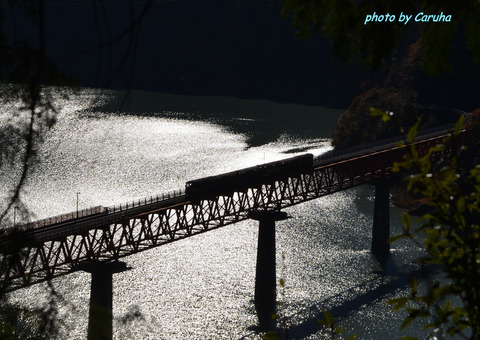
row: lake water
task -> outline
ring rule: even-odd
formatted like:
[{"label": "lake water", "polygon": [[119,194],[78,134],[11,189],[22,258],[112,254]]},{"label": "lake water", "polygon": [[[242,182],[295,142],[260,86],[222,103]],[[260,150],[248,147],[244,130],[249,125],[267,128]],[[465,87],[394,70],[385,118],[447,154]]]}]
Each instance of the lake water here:
[{"label": "lake water", "polygon": [[[58,122],[48,135],[38,164],[25,187],[23,197],[37,219],[74,211],[78,200],[80,209],[98,205],[109,206],[183,187],[188,180],[289,157],[305,152],[319,154],[330,149],[330,136],[341,111],[317,107],[218,97],[193,97],[134,92],[128,108],[120,107],[119,94],[100,90],[87,90],[63,103]],[[392,255],[386,272],[370,251],[374,192],[371,186],[362,186],[286,209],[291,218],[277,223],[277,278],[285,280],[285,286],[278,291],[279,313],[295,339],[325,339],[326,333],[317,321],[323,310],[330,310],[347,334],[357,333],[357,339],[399,338],[403,334],[418,335],[416,328],[400,334],[399,325],[405,314],[392,312],[385,301],[408,291],[408,270],[417,268],[412,262],[419,252],[413,244],[397,243],[392,246]],[[114,338],[119,339],[242,339],[259,338],[253,329],[257,322],[253,301],[258,226],[256,221],[248,220],[134,255],[124,259],[132,269],[114,276]],[[65,338],[83,340],[86,336],[90,280],[90,274],[79,272],[52,281],[65,298],[61,309]],[[28,304],[44,304],[45,285],[37,285],[11,294],[13,298]],[[391,207],[392,234],[400,232],[400,209]],[[143,315],[125,326],[121,321],[123,314],[136,309]]]}]

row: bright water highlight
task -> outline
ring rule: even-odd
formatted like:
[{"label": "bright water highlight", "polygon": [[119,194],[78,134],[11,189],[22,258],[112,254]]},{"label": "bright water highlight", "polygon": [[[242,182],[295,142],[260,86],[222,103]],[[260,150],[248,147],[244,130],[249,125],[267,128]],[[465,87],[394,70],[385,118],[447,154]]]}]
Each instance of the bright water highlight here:
[{"label": "bright water highlight", "polygon": [[[189,180],[289,157],[304,152],[319,154],[330,149],[329,138],[340,112],[336,110],[227,98],[189,97],[136,92],[130,109],[112,109],[117,101],[115,92],[87,91],[65,103],[57,124],[49,133],[39,163],[24,190],[23,197],[38,219],[74,211],[78,192],[80,209],[98,205],[110,206],[180,188]],[[291,218],[277,223],[277,278],[285,280],[285,287],[277,292],[278,313],[296,339],[323,339],[327,335],[316,321],[323,310],[330,310],[347,334],[356,333],[358,339],[400,338],[399,326],[404,315],[392,312],[384,301],[405,292],[410,278],[403,273],[418,267],[410,263],[419,253],[413,244],[399,243],[392,245],[393,258],[386,273],[370,252],[374,193],[371,186],[362,186],[286,209]],[[253,329],[257,323],[253,301],[258,226],[256,221],[248,220],[137,254],[124,259],[132,269],[114,276],[114,338],[119,339],[233,339],[259,338]],[[65,321],[64,338],[82,339],[86,337],[90,282],[90,274],[78,272],[52,281],[65,298],[61,316]],[[13,293],[13,297],[27,304],[41,304],[45,289],[42,284]],[[398,233],[401,225],[399,208],[391,208],[392,234]],[[125,324],[120,320],[126,312],[138,309],[143,316]]]}]

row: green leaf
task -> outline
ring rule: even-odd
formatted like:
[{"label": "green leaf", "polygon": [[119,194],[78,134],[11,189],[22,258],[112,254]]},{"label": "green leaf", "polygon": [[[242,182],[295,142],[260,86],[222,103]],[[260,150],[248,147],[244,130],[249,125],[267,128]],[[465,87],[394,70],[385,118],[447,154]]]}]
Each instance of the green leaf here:
[{"label": "green leaf", "polygon": [[405,329],[405,328],[413,322],[416,318],[416,316],[410,314],[406,317],[405,318],[402,323],[400,327],[401,330]]},{"label": "green leaf", "polygon": [[431,153],[434,153],[440,151],[442,151],[446,149],[446,145],[444,144],[438,144],[434,146],[429,149],[430,154]]},{"label": "green leaf", "polygon": [[327,323],[328,326],[332,326],[334,325],[334,321],[333,317],[331,313],[327,311],[324,312],[325,319]]},{"label": "green leaf", "polygon": [[387,304],[391,305],[395,305],[393,307],[393,311],[397,311],[403,308],[407,304],[410,299],[407,297],[399,297],[401,298],[396,298],[388,300],[387,303]]},{"label": "green leaf", "polygon": [[462,114],[456,124],[454,130],[454,135],[457,136],[461,131],[464,125],[465,119],[465,115]]},{"label": "green leaf", "polygon": [[406,228],[407,232],[410,233],[411,227],[411,220],[409,214],[405,212],[403,212],[401,216],[402,222]]},{"label": "green leaf", "polygon": [[323,325],[327,325],[327,322],[323,319],[319,318],[318,317],[317,322]]},{"label": "green leaf", "polygon": [[393,243],[399,240],[400,239],[409,237],[409,235],[405,234],[398,234],[400,235],[396,235],[388,239],[388,240],[389,243]]},{"label": "green leaf", "polygon": [[415,276],[412,280],[411,285],[411,290],[413,295],[417,294],[418,282]]},{"label": "green leaf", "polygon": [[370,110],[370,115],[373,117],[384,116],[382,115],[386,114],[386,112],[377,108],[371,107]]},{"label": "green leaf", "polygon": [[395,172],[399,172],[401,170],[400,165],[398,162],[394,162],[393,166],[392,167],[392,171]]},{"label": "green leaf", "polygon": [[417,121],[410,129],[407,136],[407,142],[409,143],[413,142],[418,133],[418,129],[421,121],[419,118]]},{"label": "green leaf", "polygon": [[383,122],[387,122],[390,120],[391,116],[390,114],[380,109],[371,107],[370,110],[370,115],[373,117],[381,117],[381,118]]}]

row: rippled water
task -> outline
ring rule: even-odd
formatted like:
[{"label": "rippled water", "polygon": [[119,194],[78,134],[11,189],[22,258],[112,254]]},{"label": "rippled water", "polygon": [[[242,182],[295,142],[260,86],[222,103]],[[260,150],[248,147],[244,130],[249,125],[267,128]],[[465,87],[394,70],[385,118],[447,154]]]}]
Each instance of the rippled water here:
[{"label": "rippled water", "polygon": [[[70,101],[59,116],[59,122],[49,134],[38,166],[27,184],[23,197],[38,218],[74,211],[78,192],[80,210],[91,206],[116,204],[182,187],[187,180],[275,160],[306,151],[318,154],[330,149],[329,136],[322,131],[333,129],[338,112],[322,108],[315,108],[325,119],[320,119],[319,134],[306,135],[274,124],[275,112],[256,118],[248,112],[258,110],[258,101],[243,101],[242,112],[229,113],[228,118],[217,113],[209,115],[208,106],[202,106],[202,112],[164,111],[150,107],[148,114],[139,111],[137,115],[98,110],[98,101],[110,101],[110,92],[88,91]],[[418,249],[407,243],[394,244],[386,272],[370,252],[373,203],[373,187],[362,186],[287,209],[291,218],[277,223],[277,276],[285,281],[285,286],[278,291],[279,313],[294,338],[323,339],[325,334],[317,320],[323,310],[330,310],[347,334],[357,333],[359,339],[400,338],[399,326],[404,314],[392,312],[384,301],[405,291],[409,279],[403,273],[413,267],[411,260],[418,255]],[[118,339],[231,339],[256,338],[254,327],[257,323],[253,302],[257,239],[257,222],[249,220],[134,255],[124,259],[132,269],[114,276],[114,315],[117,319],[113,335]],[[53,281],[66,300],[62,308],[66,336],[71,339],[86,338],[90,275],[80,272]],[[41,303],[45,290],[42,284],[12,294],[15,298],[27,303]],[[244,130],[252,129],[252,134],[261,135],[264,127],[276,125],[277,129],[268,142],[256,147]],[[125,327],[120,321],[121,316],[136,308],[140,310],[142,317]],[[392,234],[398,232],[400,227],[399,209],[391,207]],[[229,99],[201,98],[213,108],[218,99],[226,108]],[[283,105],[262,103],[264,110],[277,110]],[[301,119],[302,113],[299,105],[290,119]],[[319,122],[311,120],[307,130]],[[184,97],[185,101],[194,102],[196,98]],[[208,116],[208,123],[197,120]],[[182,96],[174,98],[178,103],[182,103]],[[238,99],[231,99],[236,106]]]}]

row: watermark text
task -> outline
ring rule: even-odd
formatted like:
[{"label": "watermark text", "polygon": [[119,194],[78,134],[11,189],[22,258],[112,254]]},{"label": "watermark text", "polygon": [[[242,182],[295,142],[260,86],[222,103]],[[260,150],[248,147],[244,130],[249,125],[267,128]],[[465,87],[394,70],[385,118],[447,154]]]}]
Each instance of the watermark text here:
[{"label": "watermark text", "polygon": [[367,14],[365,18],[364,25],[368,23],[379,22],[393,22],[397,21],[406,25],[412,18],[416,22],[451,22],[453,16],[442,13],[433,15],[431,14],[425,14],[424,12],[420,12],[415,15],[411,14],[405,14],[402,12],[397,16],[394,14],[387,13],[383,14],[377,14],[375,11],[371,14]]}]

